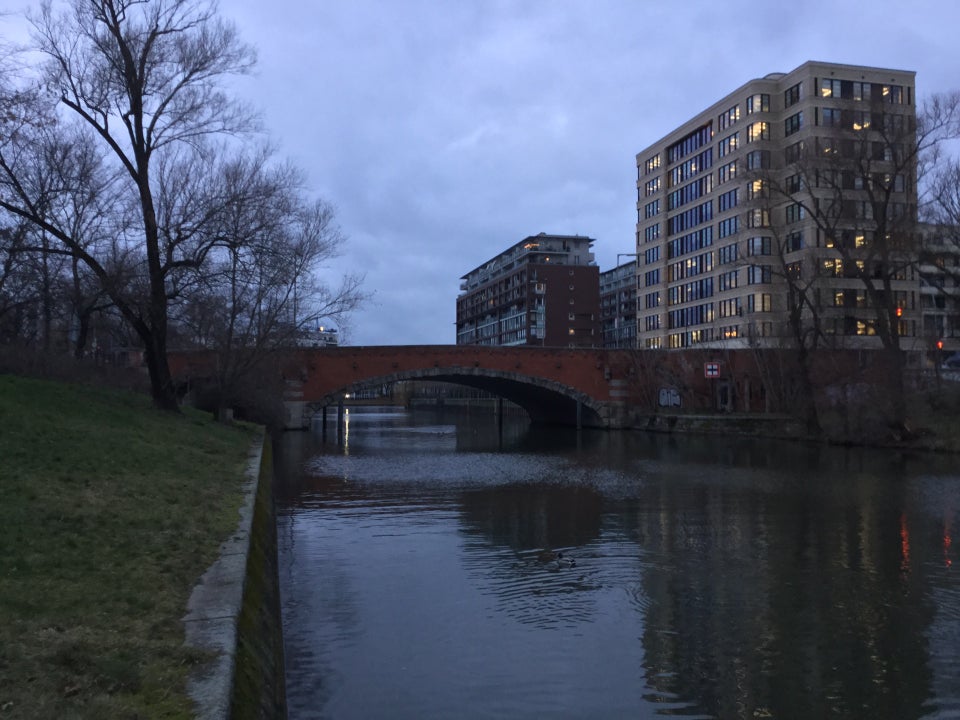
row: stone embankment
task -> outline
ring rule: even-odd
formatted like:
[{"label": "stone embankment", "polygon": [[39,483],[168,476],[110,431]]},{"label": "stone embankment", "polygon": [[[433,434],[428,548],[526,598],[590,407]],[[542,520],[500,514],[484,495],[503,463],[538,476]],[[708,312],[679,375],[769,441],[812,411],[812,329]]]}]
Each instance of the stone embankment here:
[{"label": "stone embankment", "polygon": [[187,644],[212,655],[210,660],[200,665],[191,677],[189,691],[196,704],[196,717],[206,720],[225,720],[229,718],[285,718],[283,650],[277,565],[276,519],[272,495],[272,460],[270,439],[261,437],[255,444],[249,458],[239,523],[235,532],[221,547],[220,557],[204,574],[192,593],[185,618]]}]

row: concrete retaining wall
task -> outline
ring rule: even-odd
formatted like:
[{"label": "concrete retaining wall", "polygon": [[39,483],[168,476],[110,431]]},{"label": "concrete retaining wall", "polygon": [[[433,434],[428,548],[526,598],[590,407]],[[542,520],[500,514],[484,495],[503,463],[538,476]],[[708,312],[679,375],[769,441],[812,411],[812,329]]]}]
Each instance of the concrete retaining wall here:
[{"label": "concrete retaining wall", "polygon": [[195,716],[204,720],[225,720],[229,718],[286,718],[281,617],[277,562],[276,521],[272,495],[272,453],[269,438],[260,438],[255,444],[248,461],[243,503],[237,530],[221,547],[220,557],[206,572],[192,592],[184,620],[187,644],[215,655],[191,674],[188,690],[195,703]]}]

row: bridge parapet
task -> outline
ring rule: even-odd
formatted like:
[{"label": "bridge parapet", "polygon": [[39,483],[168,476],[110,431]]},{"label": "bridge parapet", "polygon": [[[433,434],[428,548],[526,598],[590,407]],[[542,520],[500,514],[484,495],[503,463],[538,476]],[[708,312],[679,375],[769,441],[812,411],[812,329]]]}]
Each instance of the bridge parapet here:
[{"label": "bridge parapet", "polygon": [[407,380],[432,380],[453,382],[489,391],[507,398],[525,408],[536,422],[571,424],[578,422],[605,427],[619,427],[626,416],[626,406],[630,399],[630,377],[634,369],[628,352],[618,351],[521,347],[431,346],[369,346],[328,348],[296,351],[284,366],[285,377],[291,384],[289,399],[322,406],[333,402],[343,393],[370,383],[389,383]]}]

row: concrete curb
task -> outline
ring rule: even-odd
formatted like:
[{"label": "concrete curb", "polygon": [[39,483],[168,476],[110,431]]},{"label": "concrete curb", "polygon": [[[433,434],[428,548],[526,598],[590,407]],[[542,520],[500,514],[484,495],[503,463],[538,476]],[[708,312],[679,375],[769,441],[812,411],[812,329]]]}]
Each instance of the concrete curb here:
[{"label": "concrete curb", "polygon": [[237,626],[243,602],[247,562],[250,549],[254,506],[259,482],[264,439],[261,433],[255,441],[249,453],[243,488],[244,498],[239,510],[240,520],[232,536],[220,546],[220,557],[209,567],[192,591],[183,620],[187,646],[215,653],[216,657],[193,671],[188,680],[188,693],[195,703],[195,717],[204,720],[226,720],[230,714],[236,668]]}]

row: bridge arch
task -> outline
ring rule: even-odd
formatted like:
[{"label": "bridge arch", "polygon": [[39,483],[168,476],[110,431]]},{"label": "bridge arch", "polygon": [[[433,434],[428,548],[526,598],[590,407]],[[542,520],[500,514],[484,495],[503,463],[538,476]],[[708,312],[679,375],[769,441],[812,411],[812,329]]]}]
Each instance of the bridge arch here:
[{"label": "bridge arch", "polygon": [[585,393],[562,383],[522,373],[478,367],[465,367],[455,366],[412,369],[354,379],[350,383],[329,391],[323,397],[308,399],[307,406],[316,409],[337,403],[344,394],[369,385],[421,380],[453,383],[485,391],[514,403],[525,410],[533,424],[602,427],[607,425],[603,415],[603,405]]}]

